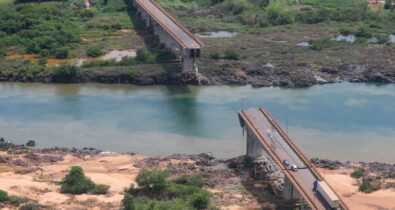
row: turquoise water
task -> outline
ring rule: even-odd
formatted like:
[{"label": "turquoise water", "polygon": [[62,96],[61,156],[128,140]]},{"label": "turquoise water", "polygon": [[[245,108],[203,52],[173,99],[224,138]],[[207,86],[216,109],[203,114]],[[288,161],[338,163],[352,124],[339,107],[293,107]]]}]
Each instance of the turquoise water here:
[{"label": "turquoise water", "polygon": [[222,86],[206,87],[190,86],[186,87],[164,86],[140,87],[128,85],[82,84],[44,84],[0,83],[0,135],[17,143],[24,143],[31,139],[36,140],[39,147],[67,146],[83,147],[87,146],[112,151],[130,151],[150,155],[166,155],[174,153],[197,153],[209,151],[219,157],[230,157],[245,153],[245,141],[238,123],[237,111],[244,107],[265,107],[270,110],[283,127],[308,156],[345,160],[378,161],[395,163],[395,85],[353,84],[347,83],[323,85],[304,89],[261,88],[255,89],[249,86],[237,87]]}]

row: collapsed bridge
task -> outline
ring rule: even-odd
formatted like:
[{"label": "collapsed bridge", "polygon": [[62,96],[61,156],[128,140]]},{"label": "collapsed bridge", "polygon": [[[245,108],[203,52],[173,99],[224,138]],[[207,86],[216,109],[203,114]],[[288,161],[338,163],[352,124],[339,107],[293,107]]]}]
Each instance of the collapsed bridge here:
[{"label": "collapsed bridge", "polygon": [[171,15],[164,9],[154,0],[132,0],[133,6],[137,8],[137,15],[144,21],[147,28],[150,27],[153,29],[155,35],[159,37],[161,43],[162,43],[168,48],[176,48],[181,52],[183,64],[183,71],[197,71],[196,58],[200,57],[201,50],[204,46],[204,43]]},{"label": "collapsed bridge", "polygon": [[309,160],[281,128],[267,110],[263,109],[257,109],[253,108],[239,112],[239,118],[242,128],[246,130],[247,138],[247,155],[254,158],[258,158],[262,156],[273,161],[274,163],[284,175],[284,183],[283,196],[285,200],[298,202],[301,201],[303,208],[306,204],[311,209],[317,210],[336,209],[341,209],[348,210],[349,208],[330,186],[326,182]]}]

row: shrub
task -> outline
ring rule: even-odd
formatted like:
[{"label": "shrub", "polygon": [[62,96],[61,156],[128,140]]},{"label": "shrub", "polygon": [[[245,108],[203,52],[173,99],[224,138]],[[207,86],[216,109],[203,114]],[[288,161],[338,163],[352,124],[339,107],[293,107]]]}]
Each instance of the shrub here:
[{"label": "shrub", "polygon": [[217,52],[212,52],[209,54],[209,58],[214,59],[220,59],[220,54]]},{"label": "shrub", "polygon": [[134,198],[130,195],[129,194],[125,194],[125,195],[122,201],[122,210],[136,210],[135,206],[135,202]]},{"label": "shrub", "polygon": [[29,203],[25,204],[18,208],[20,209],[17,210],[39,210],[41,209],[41,205],[40,205],[36,203]]},{"label": "shrub", "polygon": [[207,209],[209,205],[210,201],[210,194],[206,191],[202,191],[195,193],[191,195],[190,200],[191,205],[195,208],[198,209]]},{"label": "shrub", "polygon": [[358,179],[362,177],[363,177],[364,173],[365,173],[365,169],[363,168],[357,168],[351,173],[351,177]]},{"label": "shrub", "polygon": [[38,64],[44,66],[47,64],[47,59],[45,58],[41,58],[38,60]]},{"label": "shrub", "polygon": [[229,168],[233,169],[237,168],[237,163],[232,161],[232,163],[231,161],[228,165]]},{"label": "shrub", "polygon": [[112,66],[116,66],[117,64],[115,60],[116,59],[107,59],[105,60],[97,60],[87,61],[83,62],[82,67],[86,68],[87,67],[101,67]]},{"label": "shrub", "polygon": [[0,58],[3,57],[5,57],[7,55],[7,51],[4,49],[0,49]]},{"label": "shrub", "polygon": [[61,185],[61,193],[79,194],[83,194],[88,192],[92,190],[94,188],[94,184],[90,179],[85,176],[83,171],[81,167],[79,166],[73,166],[62,182]]},{"label": "shrub", "polygon": [[55,51],[55,57],[59,59],[64,59],[68,58],[69,54],[69,49],[64,47],[62,48],[60,48]]},{"label": "shrub", "polygon": [[86,55],[90,57],[98,57],[102,55],[103,53],[100,49],[96,48],[90,48],[86,50]]},{"label": "shrub", "polygon": [[194,186],[184,185],[183,184],[169,183],[163,194],[166,197],[170,198],[187,197],[195,193],[202,191],[202,189],[198,187]]},{"label": "shrub", "polygon": [[373,191],[374,191],[374,187],[372,183],[367,179],[363,179],[361,185],[359,187],[359,191],[367,193],[369,193]]},{"label": "shrub", "polygon": [[254,163],[254,159],[248,156],[246,156],[243,161],[243,164],[245,168],[249,168],[253,167]]},{"label": "shrub", "polygon": [[3,202],[7,200],[8,194],[6,191],[0,190],[0,202]]},{"label": "shrub", "polygon": [[137,50],[137,54],[135,60],[140,63],[154,63],[155,61],[156,60],[154,55],[150,52],[149,52],[147,48],[141,48]]},{"label": "shrub", "polygon": [[170,175],[168,171],[166,170],[162,170],[154,169],[152,170],[144,170],[140,172],[136,179],[137,182],[140,187],[146,192],[157,193],[161,193],[165,189],[167,184],[166,180],[169,176]]},{"label": "shrub", "polygon": [[176,59],[177,57],[175,53],[171,50],[166,48],[162,49],[161,49],[156,52],[156,60],[159,62],[163,62]]},{"label": "shrub", "polygon": [[89,192],[92,194],[98,195],[101,194],[107,194],[108,191],[110,187],[109,185],[98,184],[96,185],[95,185],[93,189]]},{"label": "shrub", "polygon": [[174,180],[174,183],[193,186],[199,187],[203,187],[204,183],[204,178],[203,180],[202,176],[190,176],[184,175],[179,177]]},{"label": "shrub", "polygon": [[123,57],[121,61],[120,60],[119,65],[123,66],[127,66],[136,64],[136,62],[135,58],[131,57]]},{"label": "shrub", "polygon": [[310,47],[311,49],[319,51],[329,47],[332,46],[333,42],[329,39],[322,39],[320,40],[314,40],[310,42],[311,47]]},{"label": "shrub", "polygon": [[356,37],[371,38],[372,36],[372,34],[369,30],[369,29],[365,27],[363,27],[359,28],[359,29],[355,35]]},{"label": "shrub", "polygon": [[29,201],[29,199],[25,197],[21,197],[13,195],[12,195],[7,198],[8,202],[12,204],[13,205],[18,206],[23,203],[25,203]]},{"label": "shrub", "polygon": [[56,82],[67,82],[74,78],[76,78],[78,74],[79,68],[75,66],[69,65],[65,65],[59,67],[53,68],[52,79]]},{"label": "shrub", "polygon": [[380,44],[385,44],[389,42],[389,36],[386,34],[382,35],[378,35],[377,37],[379,45]]},{"label": "shrub", "polygon": [[239,60],[240,56],[241,55],[237,52],[233,50],[226,50],[224,54],[224,58],[227,59],[235,60]]},{"label": "shrub", "polygon": [[340,34],[345,35],[350,35],[355,33],[351,28],[347,27],[348,28],[340,28],[339,30]]}]

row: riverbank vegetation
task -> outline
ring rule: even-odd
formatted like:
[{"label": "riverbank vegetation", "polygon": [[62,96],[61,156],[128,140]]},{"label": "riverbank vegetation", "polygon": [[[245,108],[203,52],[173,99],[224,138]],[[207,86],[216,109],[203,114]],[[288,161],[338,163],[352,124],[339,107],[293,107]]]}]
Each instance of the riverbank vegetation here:
[{"label": "riverbank vegetation", "polygon": [[[172,0],[157,0],[167,9],[184,23],[195,33],[206,34],[217,31],[236,32],[233,37],[203,38],[206,45],[199,60],[199,72],[203,74],[211,84],[252,84],[258,86],[268,86],[275,85],[293,87],[307,86],[318,83],[315,76],[322,78],[321,82],[332,82],[338,80],[388,82],[395,81],[393,74],[393,62],[395,35],[395,14],[393,6],[389,4],[373,6],[366,0],[200,0],[193,1]],[[96,81],[101,82],[130,82],[140,84],[168,83],[170,81],[158,78],[180,71],[180,58],[173,51],[169,51],[159,44],[153,35],[143,28],[141,22],[135,18],[134,11],[128,2],[121,0],[77,0],[36,2],[19,0],[3,0],[0,4],[0,46],[0,80],[18,81],[71,82]],[[77,65],[80,78],[59,78],[55,75],[58,69],[53,67],[61,65]],[[135,54],[122,57],[105,57],[115,50],[134,50]],[[128,74],[128,79],[119,79]],[[279,70],[273,72],[268,67]],[[146,71],[140,71],[141,65]],[[105,74],[105,78],[96,76]],[[356,72],[352,69],[363,69]]]},{"label": "riverbank vegetation", "polygon": [[202,188],[204,181],[200,176],[182,176],[170,179],[169,171],[165,170],[155,169],[151,170],[147,169],[140,172],[136,179],[139,189],[132,186],[127,190],[122,202],[123,210],[144,209],[164,209],[173,210],[196,209],[210,209],[210,193],[206,190]]},{"label": "riverbank vegetation", "polygon": [[111,186],[100,184],[96,184],[90,179],[84,175],[83,169],[79,166],[73,166],[70,170],[69,172],[61,183],[61,187],[60,192],[63,193],[74,194],[78,195],[88,193],[100,195],[98,194],[106,194]]}]

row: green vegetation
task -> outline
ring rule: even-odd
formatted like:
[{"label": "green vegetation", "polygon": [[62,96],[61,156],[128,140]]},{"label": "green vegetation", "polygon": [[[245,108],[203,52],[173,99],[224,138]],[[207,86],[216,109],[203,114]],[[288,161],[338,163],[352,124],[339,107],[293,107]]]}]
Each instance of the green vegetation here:
[{"label": "green vegetation", "polygon": [[[85,1],[81,0],[67,0],[69,1],[31,3],[22,1],[6,4],[0,4],[0,16],[1,20],[0,27],[0,48],[9,47],[16,47],[22,53],[29,53],[38,54],[43,57],[50,57],[63,59],[67,58],[81,48],[89,49],[90,43],[82,43],[81,37],[91,37],[95,35],[103,36],[114,33],[121,28],[129,28],[133,27],[133,23],[129,16],[129,9],[123,0],[114,0],[106,3],[103,1],[96,0],[92,1],[91,9],[86,8]],[[96,50],[93,54],[98,52]]]},{"label": "green vegetation", "polygon": [[97,185],[87,177],[85,176],[83,171],[81,167],[77,166],[73,166],[70,171],[65,177],[63,181],[61,183],[61,193],[78,194],[92,193],[93,194],[106,194],[109,188],[109,186],[105,185]]},{"label": "green vegetation", "polygon": [[374,188],[372,183],[367,179],[363,179],[361,184],[360,185],[358,189],[359,189],[359,191],[367,193],[372,192]]},{"label": "green vegetation", "polygon": [[234,50],[226,50],[224,54],[224,57],[225,59],[238,60],[240,59],[240,54]]},{"label": "green vegetation", "polygon": [[92,194],[100,195],[101,194],[107,194],[108,191],[110,187],[109,185],[97,184],[96,184],[92,190],[89,192]]},{"label": "green vegetation", "polygon": [[187,209],[206,209],[210,207],[210,193],[202,188],[204,181],[201,176],[182,176],[171,179],[168,170],[163,170],[154,169],[152,170],[144,170],[140,172],[136,180],[140,188],[134,188],[134,186],[127,190],[123,200],[122,205],[124,210],[145,209],[184,210]]},{"label": "green vegetation", "polygon": [[43,209],[40,207],[42,206],[36,203],[25,203],[27,204],[23,204],[21,207],[20,206],[18,210],[38,210]]},{"label": "green vegetation", "polygon": [[75,66],[69,65],[63,65],[65,66],[56,67],[52,69],[52,79],[57,82],[67,82],[72,80],[72,79],[77,77],[79,70],[79,68]]},{"label": "green vegetation", "polygon": [[6,191],[0,190],[0,202],[2,202],[6,201],[8,197],[8,193]]},{"label": "green vegetation", "polygon": [[201,187],[199,188],[203,187],[204,183],[204,180],[202,176],[192,176],[182,175],[174,180],[173,182],[177,184],[187,185],[192,186]]},{"label": "green vegetation", "polygon": [[232,163],[231,161],[228,165],[229,168],[233,169],[237,168],[237,163],[232,161]]},{"label": "green vegetation", "polygon": [[90,48],[86,50],[86,55],[90,57],[98,57],[102,55],[103,53],[100,49],[96,48]]},{"label": "green vegetation", "polygon": [[246,168],[250,168],[254,166],[254,159],[248,156],[245,156],[243,162],[244,167]]},{"label": "green vegetation", "polygon": [[6,191],[0,190],[0,207],[2,203],[6,203],[15,206],[20,206],[21,204],[29,202],[29,199],[24,197],[21,197],[13,195],[9,195]]},{"label": "green vegetation", "polygon": [[351,173],[351,177],[358,179],[363,177],[365,173],[365,169],[363,168],[357,168]]},{"label": "green vegetation", "polygon": [[[376,19],[390,18],[391,14],[389,12],[380,10],[376,12],[371,11],[366,0],[303,0],[299,1],[285,0],[210,0],[184,1],[158,0],[164,7],[172,10],[187,11],[191,14],[189,18],[183,18],[188,22],[192,22],[197,23],[195,28],[201,31],[210,31],[210,28],[220,28],[225,29],[229,28],[242,30],[243,26],[266,27],[272,25],[279,25],[297,23],[315,24],[327,21],[348,22]],[[214,7],[215,13],[210,13],[203,18],[194,16],[194,11],[201,10],[207,10]]]}]

